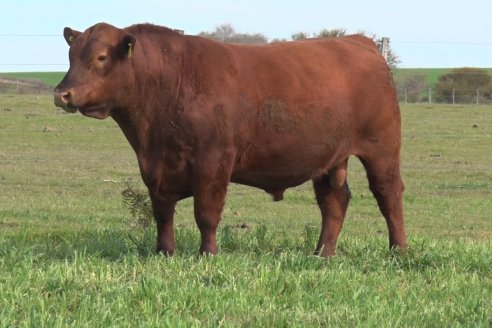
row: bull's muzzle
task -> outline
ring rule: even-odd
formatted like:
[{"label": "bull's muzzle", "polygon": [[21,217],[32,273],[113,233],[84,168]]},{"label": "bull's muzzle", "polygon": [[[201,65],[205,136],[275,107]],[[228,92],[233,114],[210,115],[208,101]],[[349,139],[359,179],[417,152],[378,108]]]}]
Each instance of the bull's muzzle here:
[{"label": "bull's muzzle", "polygon": [[61,108],[68,112],[73,113],[77,111],[77,107],[73,106],[72,103],[73,90],[71,89],[62,89],[56,88],[54,91],[54,102],[56,106]]}]

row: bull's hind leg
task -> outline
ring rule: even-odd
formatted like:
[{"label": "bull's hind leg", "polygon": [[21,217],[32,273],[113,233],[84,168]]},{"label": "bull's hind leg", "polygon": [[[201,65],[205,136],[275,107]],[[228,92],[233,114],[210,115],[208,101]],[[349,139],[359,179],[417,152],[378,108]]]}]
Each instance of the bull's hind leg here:
[{"label": "bull's hind leg", "polygon": [[359,156],[359,157],[365,168],[369,182],[369,187],[376,199],[381,212],[385,218],[389,233],[389,242],[390,248],[396,248],[405,249],[407,245],[406,237],[404,229],[403,200],[403,192],[404,186],[400,174],[400,170],[399,151],[385,152],[380,149],[369,156]]},{"label": "bull's hind leg", "polygon": [[346,179],[347,159],[344,162],[329,172],[329,174],[317,179],[313,179],[313,184],[316,195],[317,202],[321,211],[322,219],[322,227],[318,243],[316,247],[315,254],[325,257],[331,256],[335,254],[337,241],[343,223],[350,198],[350,190]]}]

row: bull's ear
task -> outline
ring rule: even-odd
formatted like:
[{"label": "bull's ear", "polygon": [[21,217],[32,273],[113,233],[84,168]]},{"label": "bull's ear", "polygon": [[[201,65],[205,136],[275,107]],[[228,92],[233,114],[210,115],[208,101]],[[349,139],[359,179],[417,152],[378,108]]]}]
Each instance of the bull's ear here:
[{"label": "bull's ear", "polygon": [[134,48],[136,41],[135,37],[133,35],[127,34],[122,37],[122,38],[119,45],[120,54],[122,58],[131,58],[133,55]]},{"label": "bull's ear", "polygon": [[66,27],[64,28],[64,32],[63,34],[66,41],[69,46],[71,46],[74,41],[75,41],[77,37],[81,35],[81,32],[70,29],[72,28]]}]

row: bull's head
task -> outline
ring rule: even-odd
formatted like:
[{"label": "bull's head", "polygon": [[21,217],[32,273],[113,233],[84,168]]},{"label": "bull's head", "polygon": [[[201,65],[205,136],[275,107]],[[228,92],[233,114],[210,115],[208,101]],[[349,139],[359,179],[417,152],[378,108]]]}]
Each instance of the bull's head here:
[{"label": "bull's head", "polygon": [[115,110],[128,106],[131,96],[131,87],[133,73],[132,58],[136,41],[135,37],[122,30],[110,25],[102,23],[93,26],[82,33],[68,28],[64,28],[64,37],[70,47],[69,53],[70,67],[64,78],[54,90],[54,104],[68,112],[74,112],[78,110],[84,115],[100,119],[106,118]]}]

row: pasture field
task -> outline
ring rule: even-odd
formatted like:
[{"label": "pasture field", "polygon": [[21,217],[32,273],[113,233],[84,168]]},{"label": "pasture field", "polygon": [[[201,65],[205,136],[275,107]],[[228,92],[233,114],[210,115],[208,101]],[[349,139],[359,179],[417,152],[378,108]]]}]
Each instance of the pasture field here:
[{"label": "pasture field", "polygon": [[15,79],[28,80],[33,80],[40,81],[50,86],[56,86],[63,78],[66,72],[19,72],[15,73],[0,73],[0,78],[4,77],[5,78]]},{"label": "pasture field", "polygon": [[368,189],[364,171],[356,158],[349,160],[349,181],[353,195],[339,243],[338,255],[328,260],[312,256],[320,227],[320,218],[310,183],[286,191],[284,202],[274,203],[263,191],[231,184],[219,234],[219,256],[198,258],[199,235],[193,219],[191,199],[178,205],[176,216],[177,256],[169,258],[154,254],[154,229],[136,228],[123,204],[121,194],[128,180],[136,189],[142,189],[135,156],[113,120],[98,121],[56,110],[49,95],[0,95],[0,327],[316,327],[320,326],[409,327],[491,327],[492,320],[492,106],[404,105],[402,109],[404,139],[402,161],[403,177],[406,185],[405,206],[409,251],[402,253],[388,251],[386,226]]}]

